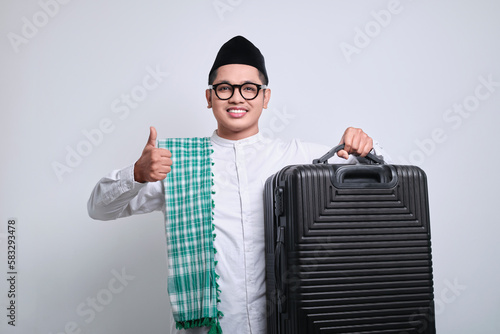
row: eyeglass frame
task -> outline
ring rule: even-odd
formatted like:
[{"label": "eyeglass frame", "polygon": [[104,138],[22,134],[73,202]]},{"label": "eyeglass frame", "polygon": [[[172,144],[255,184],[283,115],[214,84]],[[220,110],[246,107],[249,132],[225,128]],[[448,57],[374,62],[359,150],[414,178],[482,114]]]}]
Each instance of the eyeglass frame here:
[{"label": "eyeglass frame", "polygon": [[[247,82],[239,85],[234,85],[227,82],[222,82],[217,84],[208,86],[209,89],[214,90],[215,94],[219,99],[224,101],[228,100],[232,98],[236,89],[234,88],[238,88],[238,92],[239,90],[241,96],[246,100],[254,100],[259,94],[261,89],[263,90],[267,89],[267,85],[260,85],[256,83],[251,82]],[[241,87],[248,84],[251,84],[257,86],[257,94],[252,98],[245,98],[242,93],[241,91]],[[224,99],[219,97],[216,90],[219,85],[223,85],[223,84],[231,86],[232,90],[232,94],[227,98]]]}]

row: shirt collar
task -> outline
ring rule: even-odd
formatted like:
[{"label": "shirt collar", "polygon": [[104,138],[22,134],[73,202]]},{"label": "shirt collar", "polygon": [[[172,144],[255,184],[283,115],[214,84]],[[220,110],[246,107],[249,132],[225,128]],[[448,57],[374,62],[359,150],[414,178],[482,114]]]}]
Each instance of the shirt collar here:
[{"label": "shirt collar", "polygon": [[211,138],[212,143],[218,144],[218,145],[231,147],[235,145],[249,145],[253,144],[262,140],[262,136],[260,132],[256,134],[246,138],[239,140],[231,140],[223,138],[217,135],[217,130],[215,130],[212,135]]}]

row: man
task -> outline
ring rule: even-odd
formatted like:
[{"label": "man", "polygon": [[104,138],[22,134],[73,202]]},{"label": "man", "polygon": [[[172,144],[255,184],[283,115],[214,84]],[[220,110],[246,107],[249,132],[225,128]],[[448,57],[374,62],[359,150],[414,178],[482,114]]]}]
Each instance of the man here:
[{"label": "man", "polygon": [[[207,107],[212,109],[218,129],[207,139],[213,152],[209,153],[213,178],[213,214],[215,259],[217,263],[215,270],[220,277],[218,281],[220,290],[216,316],[186,321],[174,310],[178,328],[186,328],[173,332],[180,333],[211,333],[221,329],[225,333],[266,333],[266,321],[263,190],[266,179],[286,165],[310,163],[328,151],[330,147],[302,142],[295,140],[288,142],[263,138],[259,132],[258,122],[263,110],[267,108],[272,92],[267,86],[268,77],[263,56],[253,44],[242,36],[236,36],[221,47],[209,75],[209,87],[206,91]],[[157,147],[156,129],[151,126],[148,141],[141,155],[134,165],[112,172],[98,182],[88,202],[89,215],[95,219],[106,220],[159,210],[166,213],[167,243],[178,243],[175,234],[169,234],[172,230],[170,221],[176,218],[170,213],[177,208],[169,206],[172,184],[168,175],[184,168],[182,164],[175,164],[176,160],[181,158],[166,148]],[[373,149],[373,140],[360,129],[348,128],[340,139],[346,146],[334,159],[336,163],[356,163],[355,156],[364,156]],[[172,305],[176,307],[179,285],[173,287],[175,274],[170,256],[179,250],[169,248],[169,273],[173,273],[169,280],[169,291]],[[182,268],[190,264],[180,262]],[[196,286],[187,289],[197,290]]]}]

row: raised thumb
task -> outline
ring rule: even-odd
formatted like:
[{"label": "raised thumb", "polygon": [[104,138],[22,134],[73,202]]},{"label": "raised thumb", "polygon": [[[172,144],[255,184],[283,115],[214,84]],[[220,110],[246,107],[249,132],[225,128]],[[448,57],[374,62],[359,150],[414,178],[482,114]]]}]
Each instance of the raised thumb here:
[{"label": "raised thumb", "polygon": [[146,146],[149,146],[156,147],[156,142],[157,134],[156,130],[152,125],[150,128],[150,134]]}]

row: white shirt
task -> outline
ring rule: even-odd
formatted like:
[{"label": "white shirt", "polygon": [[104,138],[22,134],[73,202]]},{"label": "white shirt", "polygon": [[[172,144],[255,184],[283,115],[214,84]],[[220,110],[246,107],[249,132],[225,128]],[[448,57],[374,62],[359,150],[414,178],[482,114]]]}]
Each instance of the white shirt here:
[{"label": "white shirt", "polygon": [[[266,139],[260,133],[242,140],[234,141],[221,138],[215,133],[211,136],[214,180],[214,220],[216,237],[214,243],[217,262],[216,271],[220,276],[219,283],[221,291],[218,309],[224,313],[221,323],[222,331],[228,334],[237,333],[266,334],[265,248],[264,230],[264,186],[267,178],[287,165],[312,163],[313,159],[322,157],[331,147],[294,140],[287,142],[277,139]],[[159,210],[165,211],[163,181],[141,184],[133,180],[133,165],[121,170],[115,170],[98,182],[88,202],[89,215],[95,219],[106,220]],[[184,330],[176,330],[173,323],[171,333],[188,334],[207,333],[207,328]],[[335,156],[330,162],[339,163],[356,163],[356,159],[352,156],[347,160]]]}]

